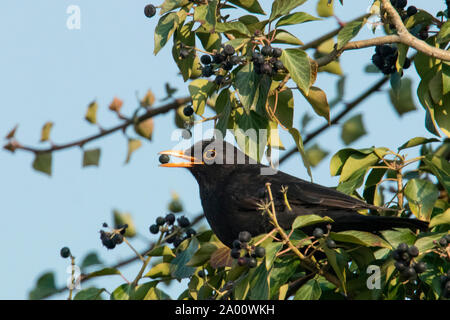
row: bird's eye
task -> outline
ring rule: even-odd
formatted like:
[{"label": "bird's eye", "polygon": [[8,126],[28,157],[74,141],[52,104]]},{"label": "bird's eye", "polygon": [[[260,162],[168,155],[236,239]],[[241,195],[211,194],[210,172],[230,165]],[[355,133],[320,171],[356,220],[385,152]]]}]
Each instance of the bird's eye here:
[{"label": "bird's eye", "polygon": [[207,160],[211,160],[215,158],[216,156],[216,151],[214,149],[210,149],[204,152],[204,159]]}]

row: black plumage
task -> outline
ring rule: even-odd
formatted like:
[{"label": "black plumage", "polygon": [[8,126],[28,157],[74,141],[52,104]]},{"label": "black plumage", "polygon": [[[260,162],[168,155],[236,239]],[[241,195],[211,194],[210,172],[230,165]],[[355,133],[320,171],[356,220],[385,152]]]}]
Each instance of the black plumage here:
[{"label": "black plumage", "polygon": [[[303,180],[279,171],[271,175],[261,174],[270,172],[270,168],[264,165],[256,163],[235,147],[225,142],[216,140],[205,140],[197,143],[189,149],[183,152],[166,151],[160,153],[181,157],[191,162],[166,164],[160,165],[167,167],[187,167],[198,182],[201,200],[205,216],[213,231],[224,244],[231,247],[233,240],[237,239],[239,232],[246,230],[254,236],[268,232],[273,229],[268,216],[263,214],[258,208],[262,201],[268,199],[267,194],[266,183],[270,181],[278,221],[281,227],[289,229],[298,215],[315,214],[321,216],[327,216],[334,220],[331,231],[356,230],[373,232],[398,227],[424,230],[428,226],[427,222],[414,219],[359,214],[357,211],[366,209],[378,211],[383,209],[329,188]],[[287,197],[291,210],[288,209],[282,191],[282,187],[287,188]],[[308,229],[304,232],[311,233]]]}]

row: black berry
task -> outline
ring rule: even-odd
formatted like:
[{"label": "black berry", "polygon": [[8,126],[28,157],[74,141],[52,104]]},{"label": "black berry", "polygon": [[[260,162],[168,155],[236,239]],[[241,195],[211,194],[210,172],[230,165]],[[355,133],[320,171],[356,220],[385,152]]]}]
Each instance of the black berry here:
[{"label": "black berry", "polygon": [[237,261],[239,266],[245,266],[247,264],[248,260],[248,259],[244,257],[239,257]]},{"label": "black berry", "polygon": [[277,58],[281,57],[282,53],[282,49],[278,48],[273,48],[272,52],[272,56],[276,58]]},{"label": "black berry", "polygon": [[159,157],[159,162],[163,164],[165,164],[169,162],[170,161],[170,157],[167,155],[164,154]]},{"label": "black berry", "polygon": [[229,61],[234,65],[238,64],[239,62],[240,64],[240,60],[241,60],[238,56],[232,56]]},{"label": "black berry", "polygon": [[275,60],[274,67],[279,70],[285,69],[284,68],[284,67],[283,63],[279,60],[277,60],[276,62]]},{"label": "black berry", "polygon": [[331,239],[327,239],[326,243],[327,247],[332,249],[336,248],[336,244],[334,240]]},{"label": "black berry", "polygon": [[235,53],[235,49],[231,45],[227,44],[224,48],[223,51],[225,55],[230,56],[234,54]]},{"label": "black berry", "polygon": [[446,247],[447,245],[447,241],[445,237],[444,237],[439,240],[439,244],[443,247]]},{"label": "black berry", "polygon": [[209,77],[213,75],[214,73],[213,69],[211,65],[207,65],[202,68],[202,75],[205,77]]},{"label": "black berry", "polygon": [[240,258],[240,249],[235,248],[231,250],[230,254],[232,258],[236,259]]},{"label": "black berry", "polygon": [[112,240],[111,236],[112,234],[108,232],[104,232],[102,229],[100,232],[100,238],[102,242],[103,245],[108,249],[114,249],[116,245],[116,243]]},{"label": "black berry", "polygon": [[123,241],[123,235],[119,233],[114,233],[114,234],[111,239],[116,245],[119,244],[121,244]]},{"label": "black berry", "polygon": [[255,258],[251,257],[249,258],[248,259],[248,266],[249,268],[253,268],[257,266],[257,260]]},{"label": "black berry", "polygon": [[417,275],[417,274],[414,268],[412,267],[407,267],[406,269],[401,272],[401,276],[406,279],[411,280],[415,279]]},{"label": "black berry", "polygon": [[184,216],[182,216],[177,219],[178,224],[181,228],[185,228],[189,226],[190,224],[190,223],[189,219]]},{"label": "black berry", "polygon": [[396,269],[400,271],[401,272],[403,272],[407,267],[407,266],[404,262],[400,261],[396,261],[394,265]]},{"label": "black berry", "polygon": [[246,243],[251,241],[251,234],[247,231],[243,231],[239,233],[239,241]]},{"label": "black berry", "polygon": [[407,16],[409,17],[415,15],[418,11],[416,7],[414,6],[409,6],[407,9]]},{"label": "black berry", "polygon": [[254,252],[256,257],[261,258],[265,256],[265,248],[261,247],[259,247],[259,246],[255,248]]},{"label": "black berry", "polygon": [[194,111],[195,110],[191,107],[193,106],[186,106],[183,110],[183,114],[187,117],[189,117],[193,115]]},{"label": "black berry", "polygon": [[226,58],[225,55],[219,53],[215,53],[217,54],[213,55],[213,62],[217,64],[221,63],[221,62],[225,61]]},{"label": "black berry", "polygon": [[172,225],[175,221],[175,215],[171,213],[170,213],[166,215],[165,220],[166,221],[168,225]]},{"label": "black berry", "polygon": [[419,249],[415,246],[413,245],[408,248],[408,254],[412,257],[417,257],[419,254]]},{"label": "black berry", "polygon": [[232,247],[237,249],[241,249],[241,245],[242,245],[241,241],[240,241],[236,239],[236,240],[233,241],[232,246]]},{"label": "black berry", "polygon": [[174,239],[173,244],[175,248],[179,246],[183,241],[183,239],[177,237],[177,238]]},{"label": "black berry", "polygon": [[408,69],[411,65],[411,60],[408,58],[406,58],[404,63],[403,65],[403,69]]},{"label": "black berry", "polygon": [[207,55],[202,55],[200,59],[201,63],[205,65],[207,65],[211,64],[212,61],[211,56]]},{"label": "black berry", "polygon": [[203,270],[199,270],[198,273],[197,273],[200,278],[204,278],[206,275],[204,271]]},{"label": "black berry", "polygon": [[154,224],[150,226],[149,229],[150,233],[155,234],[159,233],[159,226],[155,224]]},{"label": "black berry", "polygon": [[64,247],[60,250],[60,254],[62,258],[68,258],[71,254],[70,249],[68,247]]},{"label": "black berry", "polygon": [[448,241],[446,242],[450,243],[450,234],[445,235],[444,238]]},{"label": "black berry", "polygon": [[272,47],[265,45],[267,46],[264,46],[261,50],[262,55],[266,56],[270,56],[272,55],[272,51],[273,51]]},{"label": "black berry", "polygon": [[233,64],[229,61],[225,61],[225,62],[221,64],[223,65],[221,65],[224,70],[228,71],[232,69],[233,68]]},{"label": "black berry", "polygon": [[191,237],[196,235],[196,231],[194,229],[190,228],[186,231],[186,235],[188,238],[192,238]]},{"label": "black berry", "polygon": [[273,69],[272,70],[272,66],[268,63],[264,63],[261,68],[261,71],[262,73],[270,75],[271,74]]},{"label": "black berry", "polygon": [[156,224],[159,226],[161,226],[165,224],[165,218],[160,216],[161,217],[157,217],[156,220]]},{"label": "black berry", "polygon": [[317,239],[322,238],[324,235],[324,231],[320,228],[315,228],[313,232],[313,237]]},{"label": "black berry", "polygon": [[427,266],[425,262],[420,261],[420,262],[417,263],[413,266],[416,272],[417,273],[419,274],[425,272],[427,270]]},{"label": "black berry", "polygon": [[406,252],[408,249],[408,245],[405,243],[400,243],[397,248],[398,252],[401,253]]},{"label": "black berry", "polygon": [[263,64],[264,62],[264,56],[260,53],[255,51],[254,53],[253,51],[252,57],[252,61],[256,64]]},{"label": "black berry", "polygon": [[156,7],[154,5],[150,4],[146,6],[145,5],[144,12],[145,16],[149,18],[153,17],[156,13]]}]

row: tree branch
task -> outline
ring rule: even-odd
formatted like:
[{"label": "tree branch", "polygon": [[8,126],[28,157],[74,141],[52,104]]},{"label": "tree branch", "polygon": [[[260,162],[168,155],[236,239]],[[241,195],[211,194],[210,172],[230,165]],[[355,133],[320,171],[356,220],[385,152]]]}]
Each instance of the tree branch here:
[{"label": "tree branch", "polygon": [[450,51],[444,50],[428,45],[426,42],[419,39],[412,35],[404,25],[400,16],[389,0],[381,0],[383,10],[387,13],[388,17],[395,28],[400,39],[399,43],[400,42],[413,48],[429,56],[443,60],[450,61]]},{"label": "tree branch", "polygon": [[49,148],[41,149],[32,147],[24,146],[17,142],[14,144],[14,148],[31,152],[36,153],[44,153],[67,149],[76,146],[82,146],[89,142],[100,138],[120,130],[125,130],[129,126],[135,123],[135,122],[139,123],[160,114],[166,113],[183,105],[191,101],[191,97],[186,97],[182,98],[176,99],[172,102],[157,108],[150,109],[144,114],[137,119],[128,119],[123,123],[109,129],[103,130],[99,133],[76,141],[64,144],[58,145],[53,145]]}]

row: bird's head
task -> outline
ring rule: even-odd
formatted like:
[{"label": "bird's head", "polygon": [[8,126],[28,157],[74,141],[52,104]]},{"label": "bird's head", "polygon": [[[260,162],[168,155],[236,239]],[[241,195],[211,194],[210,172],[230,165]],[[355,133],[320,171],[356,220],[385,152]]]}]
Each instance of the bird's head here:
[{"label": "bird's head", "polygon": [[255,164],[257,163],[231,144],[221,140],[214,139],[210,140],[203,140],[196,143],[188,149],[183,151],[173,150],[162,151],[159,154],[182,159],[188,161],[171,163],[164,163],[159,166],[163,167],[177,167],[188,168],[197,179],[208,176],[210,177],[216,177],[220,174],[226,174],[237,165],[244,164]]}]

